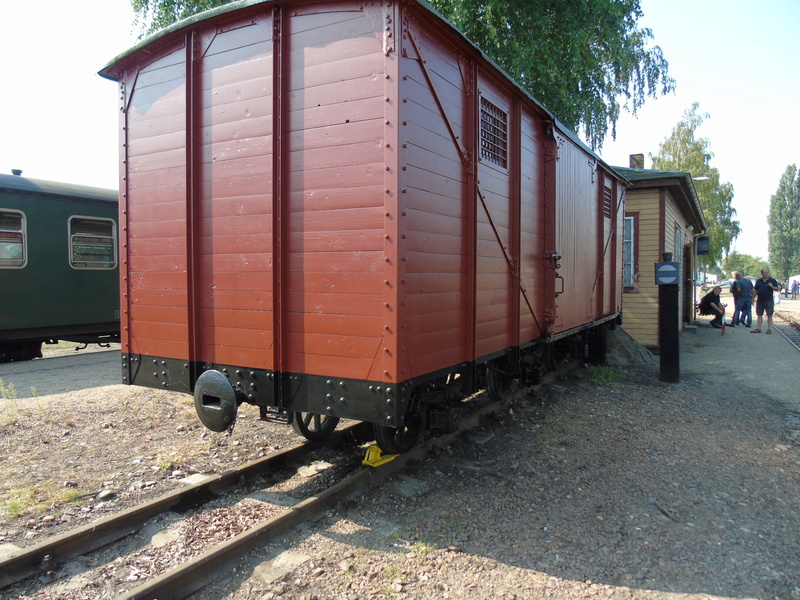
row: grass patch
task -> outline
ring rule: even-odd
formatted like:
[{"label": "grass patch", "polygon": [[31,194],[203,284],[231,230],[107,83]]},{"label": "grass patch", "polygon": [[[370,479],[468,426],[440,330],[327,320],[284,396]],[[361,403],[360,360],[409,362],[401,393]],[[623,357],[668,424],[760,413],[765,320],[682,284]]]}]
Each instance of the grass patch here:
[{"label": "grass patch", "polygon": [[20,412],[16,402],[18,401],[16,390],[13,384],[7,384],[0,378],[0,426],[11,426],[16,424],[20,416]]},{"label": "grass patch", "polygon": [[590,382],[599,387],[612,386],[620,381],[624,378],[624,373],[620,370],[615,368],[602,366],[591,366],[584,369],[585,375]]},{"label": "grass patch", "polygon": [[20,488],[14,488],[0,491],[0,522],[24,515],[34,515],[47,511],[53,504],[66,504],[74,502],[83,497],[80,490],[73,488],[66,488],[50,481],[39,484]]},{"label": "grass patch", "polygon": [[429,555],[437,550],[436,546],[425,541],[419,540],[413,544],[413,550],[418,557],[422,559],[426,558]]}]

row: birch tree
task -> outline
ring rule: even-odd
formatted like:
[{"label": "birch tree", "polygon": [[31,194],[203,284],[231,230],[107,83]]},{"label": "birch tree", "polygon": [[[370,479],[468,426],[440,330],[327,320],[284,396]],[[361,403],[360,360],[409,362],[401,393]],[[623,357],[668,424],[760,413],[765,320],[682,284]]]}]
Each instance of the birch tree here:
[{"label": "birch tree", "polygon": [[697,179],[695,186],[703,213],[708,227],[707,231],[710,241],[710,254],[696,257],[698,264],[703,270],[711,271],[718,269],[734,241],[741,231],[732,202],[734,195],[734,188],[730,183],[721,181],[718,169],[711,167],[710,162],[714,155],[710,149],[710,143],[707,138],[697,137],[697,130],[709,116],[707,113],[699,113],[699,104],[695,102],[690,107],[668,137],[660,144],[657,156],[651,155],[654,169],[687,172]]}]

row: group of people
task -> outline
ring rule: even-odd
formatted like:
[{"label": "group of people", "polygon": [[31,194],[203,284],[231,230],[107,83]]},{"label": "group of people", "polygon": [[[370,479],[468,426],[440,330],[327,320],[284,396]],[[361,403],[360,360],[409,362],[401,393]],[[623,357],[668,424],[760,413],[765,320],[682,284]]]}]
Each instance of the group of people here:
[{"label": "group of people", "polygon": [[[731,284],[730,288],[734,301],[734,311],[730,326],[734,327],[740,324],[748,328],[752,326],[752,304],[756,304],[757,325],[750,333],[761,333],[764,313],[767,317],[767,325],[766,334],[772,334],[772,319],[774,312],[774,292],[780,292],[781,286],[774,278],[770,277],[770,270],[764,267],[761,271],[761,278],[753,283],[739,272],[733,272],[734,280]],[[726,305],[721,302],[720,295],[722,290],[721,286],[716,286],[701,299],[699,306],[699,314],[713,316],[710,326],[716,328],[722,328],[724,324]]]},{"label": "group of people", "polygon": [[783,288],[784,290],[784,296],[788,298],[789,293],[791,293],[791,299],[796,300],[798,296],[798,292],[800,291],[800,282],[796,279],[793,281],[787,279]]}]

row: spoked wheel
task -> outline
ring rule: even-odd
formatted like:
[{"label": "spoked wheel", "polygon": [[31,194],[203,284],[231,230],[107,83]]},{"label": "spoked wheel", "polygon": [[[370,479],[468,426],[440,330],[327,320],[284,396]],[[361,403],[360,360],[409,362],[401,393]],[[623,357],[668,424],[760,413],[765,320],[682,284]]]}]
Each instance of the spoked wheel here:
[{"label": "spoked wheel", "polygon": [[340,418],[311,413],[301,412],[295,412],[292,421],[292,428],[299,434],[312,441],[320,441],[326,438],[333,433],[339,422]]},{"label": "spoked wheel", "polygon": [[500,401],[511,389],[512,379],[504,370],[505,364],[495,365],[486,365],[485,389],[489,397],[492,401]]},{"label": "spoked wheel", "polygon": [[384,453],[395,454],[406,452],[415,446],[421,438],[424,428],[422,419],[419,413],[419,403],[415,397],[416,393],[412,395],[408,411],[405,417],[403,426],[396,428],[374,424],[374,430],[375,438],[378,445]]}]

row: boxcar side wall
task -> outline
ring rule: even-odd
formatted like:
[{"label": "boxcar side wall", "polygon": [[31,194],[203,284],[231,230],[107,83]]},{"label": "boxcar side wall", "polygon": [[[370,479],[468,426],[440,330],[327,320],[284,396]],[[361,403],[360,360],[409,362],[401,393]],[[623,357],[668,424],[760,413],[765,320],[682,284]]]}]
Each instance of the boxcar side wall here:
[{"label": "boxcar side wall", "polygon": [[[510,87],[502,85],[470,49],[460,42],[410,11],[402,34],[402,89],[404,98],[400,111],[404,171],[402,175],[406,218],[405,274],[408,309],[401,328],[408,324],[404,340],[415,375],[497,355],[542,336],[548,325],[544,310],[544,198],[545,120]],[[488,127],[496,136],[491,148],[483,148]]]},{"label": "boxcar side wall", "polygon": [[402,162],[401,185],[406,192],[403,196],[402,246],[405,308],[400,324],[403,334],[403,344],[408,353],[411,375],[420,375],[469,360],[473,351],[474,282],[470,276],[475,259],[469,240],[474,239],[474,200],[469,192],[474,180],[465,164],[461,140],[469,140],[469,119],[474,113],[469,110],[462,70],[472,68],[468,61],[460,62],[454,52],[429,36],[412,20],[403,32],[401,69],[402,93],[400,108]]},{"label": "boxcar side wall", "polygon": [[560,261],[558,272],[555,333],[567,331],[615,314],[619,295],[616,254],[620,251],[617,230],[619,225],[620,197],[617,187],[617,179],[605,171],[596,159],[561,134],[558,134],[556,243]]}]

